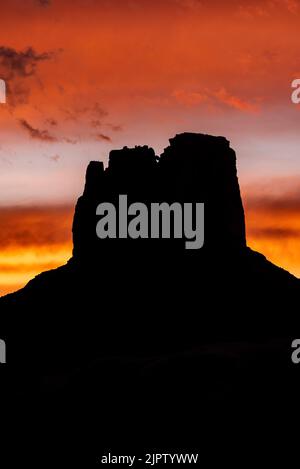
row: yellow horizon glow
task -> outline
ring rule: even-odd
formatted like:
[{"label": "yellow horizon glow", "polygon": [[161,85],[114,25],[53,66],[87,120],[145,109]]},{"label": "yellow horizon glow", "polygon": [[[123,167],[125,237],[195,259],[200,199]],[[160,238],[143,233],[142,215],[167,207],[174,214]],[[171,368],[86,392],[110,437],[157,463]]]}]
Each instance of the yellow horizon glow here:
[{"label": "yellow horizon glow", "polygon": [[71,245],[52,246],[31,247],[7,249],[0,253],[0,296],[18,290],[24,286],[37,275],[44,271],[54,269],[61,265],[65,264],[71,256],[72,252]]}]

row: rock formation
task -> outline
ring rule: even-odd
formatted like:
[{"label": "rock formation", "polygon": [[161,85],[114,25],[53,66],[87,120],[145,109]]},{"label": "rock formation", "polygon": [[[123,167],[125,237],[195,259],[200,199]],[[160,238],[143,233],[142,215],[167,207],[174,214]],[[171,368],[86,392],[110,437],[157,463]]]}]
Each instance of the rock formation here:
[{"label": "rock formation", "polygon": [[[107,249],[107,242],[97,239],[95,230],[96,222],[96,208],[99,203],[111,201],[115,203],[119,194],[126,194],[131,201],[143,202],[147,204],[151,202],[205,202],[205,249],[221,250],[234,248],[238,249],[246,246],[244,214],[237,177],[235,152],[230,148],[228,141],[222,137],[214,137],[202,134],[182,133],[170,139],[170,146],[166,148],[160,158],[155,156],[153,149],[146,147],[126,148],[110,151],[108,168],[104,171],[102,163],[91,162],[87,169],[85,189],[76,206],[73,227],[74,259],[80,261],[95,260],[101,251]],[[144,250],[153,249],[153,243],[147,240],[143,245]],[[178,248],[182,248],[182,243],[177,243]],[[130,248],[136,247],[130,242]],[[160,247],[155,242],[155,249]],[[162,249],[167,248],[165,242]],[[128,245],[123,249],[129,249]]]},{"label": "rock formation", "polygon": [[[277,435],[279,404],[287,415],[294,415],[294,406],[287,412],[286,403],[297,404],[300,372],[290,364],[290,342],[299,332],[298,308],[300,281],[246,246],[244,214],[237,180],[235,155],[226,138],[185,133],[175,136],[159,159],[149,147],[126,148],[111,152],[107,169],[99,162],[91,162],[88,166],[84,191],[76,206],[73,227],[74,250],[72,259],[65,266],[39,275],[23,289],[0,300],[1,312],[0,331],[7,344],[7,379],[0,385],[12,399],[12,407],[8,408],[9,420],[13,422],[12,411],[21,401],[27,431],[20,432],[24,446],[38,448],[37,438],[46,440],[49,448],[41,450],[43,460],[50,455],[62,464],[56,438],[61,438],[66,467],[70,467],[70,460],[89,468],[88,456],[93,468],[97,457],[111,449],[142,455],[146,452],[189,449],[200,453],[203,467],[231,466],[240,449],[239,467],[253,454],[257,465],[258,452],[256,439],[260,430],[263,444],[274,429],[261,424],[263,415],[266,423],[273,422],[266,414],[268,408],[276,424],[274,428]],[[119,194],[127,194],[131,201],[205,202],[205,246],[198,250],[185,250],[180,240],[101,240],[96,237],[96,207],[99,202],[115,201]],[[29,436],[26,423],[33,420],[33,408],[44,424],[36,423],[37,435]],[[264,461],[269,468],[271,454],[278,462],[278,445],[272,440]],[[290,424],[282,426],[285,433]],[[223,456],[230,450],[230,457]]]}]

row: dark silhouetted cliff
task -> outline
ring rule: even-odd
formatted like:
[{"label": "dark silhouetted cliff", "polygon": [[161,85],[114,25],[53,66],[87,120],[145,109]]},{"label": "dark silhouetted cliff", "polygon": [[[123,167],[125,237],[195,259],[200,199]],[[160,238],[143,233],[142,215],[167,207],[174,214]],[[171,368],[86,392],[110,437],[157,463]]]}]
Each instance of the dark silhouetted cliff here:
[{"label": "dark silhouetted cliff", "polygon": [[[107,168],[100,162],[93,161],[88,165],[84,191],[76,206],[73,225],[74,254],[66,266],[38,275],[23,289],[0,300],[3,336],[7,338],[10,363],[16,367],[12,377],[15,389],[35,391],[32,395],[52,391],[69,409],[67,431],[69,439],[90,448],[95,435],[87,414],[94,417],[103,447],[135,442],[138,447],[197,447],[202,440],[207,448],[228,448],[225,438],[238,438],[239,418],[250,419],[252,412],[264,412],[278,403],[283,395],[286,400],[299,383],[290,369],[290,343],[299,326],[297,305],[300,291],[300,281],[246,246],[245,222],[236,169],[236,156],[225,138],[200,134],[184,133],[175,136],[159,158],[146,146],[111,151]],[[205,202],[205,243],[201,250],[185,250],[182,240],[124,239],[99,240],[96,235],[96,207],[101,202],[117,202],[119,194],[128,194],[128,202]],[[75,416],[80,419],[81,427],[69,425]],[[198,422],[197,432],[192,425],[191,418]],[[221,438],[215,439],[216,426],[220,432]]]},{"label": "dark silhouetted cliff", "polygon": [[[91,162],[88,167],[84,192],[77,202],[73,225],[74,261],[95,262],[98,256],[111,245],[113,249],[118,249],[120,244],[122,250],[141,249],[141,242],[111,242],[97,239],[95,227],[97,222],[96,207],[100,202],[109,201],[117,204],[118,194],[127,194],[129,203],[137,201],[146,203],[155,202],[205,202],[205,248],[214,250],[231,249],[240,249],[246,246],[244,215],[236,172],[236,157],[227,140],[222,137],[213,137],[201,134],[183,133],[170,140],[170,146],[166,148],[160,159],[156,157],[153,150],[147,147],[136,147],[131,149],[113,150],[110,154],[108,167],[105,171],[101,162]],[[175,243],[145,240],[142,245],[143,251],[165,250]],[[176,242],[178,249],[184,249],[183,242]]]},{"label": "dark silhouetted cliff", "polygon": [[[235,154],[226,138],[190,133],[184,133],[175,136],[159,158],[146,146],[111,151],[107,168],[100,162],[93,161],[88,165],[84,190],[76,205],[73,224],[73,256],[66,266],[39,275],[21,290],[0,300],[6,309],[15,309],[18,316],[24,308],[27,314],[21,316],[26,328],[37,319],[46,335],[39,345],[51,363],[55,354],[47,352],[47,336],[56,337],[62,349],[56,347],[61,362],[79,351],[74,344],[84,338],[76,336],[84,331],[89,348],[101,349],[101,353],[140,347],[147,353],[175,347],[180,343],[195,344],[202,337],[215,337],[254,330],[256,334],[267,328],[285,327],[276,311],[285,311],[290,298],[299,292],[299,280],[266,260],[264,256],[253,251],[246,246],[244,213],[237,176]],[[96,235],[96,207],[101,202],[114,202],[117,206],[119,194],[127,194],[129,203],[137,201],[148,205],[152,202],[205,202],[205,246],[198,250],[186,250],[182,239],[99,239]],[[65,333],[65,325],[74,329],[74,336]],[[105,325],[106,335],[99,340],[99,332]],[[135,332],[140,328],[144,330],[142,341]],[[107,333],[112,326],[115,331],[109,341]],[[172,332],[166,341],[165,333],[171,326]],[[46,319],[48,327],[42,326]],[[154,343],[152,333],[157,337]]]}]

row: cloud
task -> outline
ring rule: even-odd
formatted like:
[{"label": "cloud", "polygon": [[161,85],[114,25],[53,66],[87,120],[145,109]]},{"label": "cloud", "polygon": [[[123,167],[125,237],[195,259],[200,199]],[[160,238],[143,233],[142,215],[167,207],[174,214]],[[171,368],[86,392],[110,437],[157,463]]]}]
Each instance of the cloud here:
[{"label": "cloud", "polygon": [[[25,119],[21,117],[18,121],[21,126],[28,132],[31,138],[42,141],[51,143],[56,142],[62,142],[74,145],[78,143],[78,139],[68,137],[60,136],[58,137],[53,135],[46,129],[41,129],[34,127]],[[56,127],[59,123],[53,119],[45,119],[44,122],[52,127]],[[56,161],[59,159],[59,155],[51,158],[49,158],[54,160],[52,161]]]},{"label": "cloud", "polygon": [[282,2],[286,7],[290,13],[295,14],[297,14],[299,11],[299,6],[300,8],[299,1],[300,0],[283,0],[283,2]]},{"label": "cloud", "polygon": [[245,198],[245,207],[250,210],[262,212],[272,212],[273,214],[277,213],[279,214],[284,212],[287,213],[300,213],[300,193],[294,192],[296,193],[284,194],[280,196],[249,196]]},{"label": "cloud", "polygon": [[110,128],[111,128],[112,131],[117,132],[121,131],[123,130],[123,126],[119,125],[109,124],[105,124]]},{"label": "cloud", "polygon": [[112,142],[111,138],[108,136],[104,134],[101,133],[96,135],[96,139],[100,141],[111,142]]},{"label": "cloud", "polygon": [[0,77],[6,81],[7,89],[8,105],[15,106],[18,104],[22,104],[27,103],[30,93],[30,87],[24,81],[36,75],[38,65],[42,62],[53,59],[55,52],[49,52],[37,53],[32,46],[20,51],[13,48],[4,46],[0,46]]},{"label": "cloud", "polygon": [[217,92],[214,93],[215,98],[220,102],[228,106],[237,110],[249,112],[256,112],[258,111],[258,107],[252,103],[231,94],[224,88],[220,88]]},{"label": "cloud", "polygon": [[38,53],[31,47],[26,48],[22,51],[18,51],[13,48],[2,46],[0,48],[0,71],[1,75],[4,80],[9,81],[17,77],[21,77],[23,78],[31,76],[35,74],[38,64],[43,61],[52,59],[54,53],[48,52]]},{"label": "cloud", "polygon": [[52,205],[43,207],[34,206],[24,207],[0,207],[0,248],[5,249],[9,247],[49,246],[64,245],[69,245],[71,238],[71,228],[73,212],[73,206],[69,205]]},{"label": "cloud", "polygon": [[99,128],[104,126],[107,128],[108,128],[114,132],[119,132],[123,130],[123,126],[119,125],[120,124],[103,123],[102,121],[98,120],[92,120],[91,122],[90,120],[90,125],[94,128]]},{"label": "cloud", "polygon": [[245,112],[257,112],[258,108],[256,104],[251,103],[246,100],[234,95],[230,93],[223,87],[216,91],[211,91],[207,89],[200,91],[191,91],[180,89],[174,91],[172,95],[179,103],[184,105],[188,107],[196,106],[204,104],[216,106],[221,104],[234,109]]},{"label": "cloud", "polygon": [[58,124],[57,120],[56,120],[52,118],[47,118],[46,120],[45,118],[45,123],[51,126],[57,126]]},{"label": "cloud", "polygon": [[59,161],[60,157],[60,156],[56,154],[56,155],[49,156],[49,159],[54,162],[57,163]]},{"label": "cloud", "polygon": [[67,138],[69,137],[65,138],[64,137],[63,141],[70,144],[74,145],[78,143],[78,140],[77,139]]},{"label": "cloud", "polygon": [[299,229],[275,227],[259,228],[254,227],[250,229],[250,235],[253,237],[257,238],[278,239],[296,238],[300,238],[300,231]]},{"label": "cloud", "polygon": [[67,120],[72,120],[76,121],[83,116],[89,116],[93,119],[91,121],[94,127],[101,125],[101,120],[108,115],[108,112],[104,109],[102,107],[97,101],[92,106],[80,105],[75,105],[70,109],[62,109],[65,115]]},{"label": "cloud", "polygon": [[191,92],[183,90],[175,90],[172,95],[175,97],[178,102],[187,106],[192,106],[196,105],[201,104],[206,101],[207,103],[208,97],[205,93],[195,92]]},{"label": "cloud", "polygon": [[[300,8],[299,0],[271,0],[263,2],[259,1],[246,2],[238,2],[235,7],[235,13],[241,18],[245,19],[266,18],[266,19],[274,17],[275,14],[283,14],[287,12],[290,14],[297,15],[299,12],[299,6]],[[231,6],[234,6],[234,2],[235,1],[231,0]]]},{"label": "cloud", "polygon": [[51,2],[51,0],[37,0],[38,4],[43,7],[45,7],[50,6]]},{"label": "cloud", "polygon": [[22,127],[28,132],[31,137],[31,138],[39,140],[46,142],[54,142],[58,141],[58,139],[50,134],[49,134],[48,130],[41,130],[33,127],[24,119],[19,119],[19,122]]},{"label": "cloud", "polygon": [[93,128],[101,127],[104,124],[99,120],[92,120],[90,123]]}]

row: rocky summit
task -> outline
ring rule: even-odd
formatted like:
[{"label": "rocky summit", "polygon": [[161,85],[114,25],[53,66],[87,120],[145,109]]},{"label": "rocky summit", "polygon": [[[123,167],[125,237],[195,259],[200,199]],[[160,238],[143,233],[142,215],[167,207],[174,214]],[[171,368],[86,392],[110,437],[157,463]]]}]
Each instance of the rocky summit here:
[{"label": "rocky summit", "polygon": [[[228,141],[222,137],[214,137],[202,134],[182,133],[170,139],[170,146],[166,148],[160,157],[156,157],[154,151],[146,146],[110,151],[108,167],[104,170],[103,163],[92,161],[87,168],[84,193],[79,199],[76,206],[73,226],[74,260],[86,262],[95,260],[98,254],[108,249],[108,243],[97,240],[95,227],[97,223],[96,210],[97,205],[102,202],[116,202],[120,194],[126,194],[131,202],[142,202],[146,203],[165,202],[172,203],[203,202],[205,206],[205,247],[212,250],[242,248],[246,246],[244,214],[237,177],[235,152],[231,149]],[[143,242],[143,250],[148,251],[154,247],[152,242]],[[141,248],[141,243],[127,245],[124,249]],[[162,250],[169,248],[164,241],[161,246]],[[178,249],[182,248],[182,243],[177,242]],[[115,242],[113,248],[118,248]]]}]

